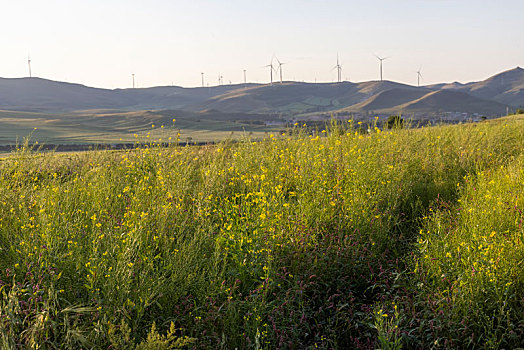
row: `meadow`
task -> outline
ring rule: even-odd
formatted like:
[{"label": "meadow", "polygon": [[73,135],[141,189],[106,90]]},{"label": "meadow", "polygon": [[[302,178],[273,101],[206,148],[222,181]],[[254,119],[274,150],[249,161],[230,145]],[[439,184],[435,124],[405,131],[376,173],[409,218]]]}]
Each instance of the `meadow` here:
[{"label": "meadow", "polygon": [[[138,139],[146,142],[153,138],[167,141],[170,137],[175,138],[178,132],[181,142],[191,141],[196,142],[215,142],[225,139],[240,139],[245,132],[255,139],[262,139],[266,133],[277,131],[275,126],[266,126],[262,120],[249,120],[255,118],[263,118],[267,116],[233,115],[229,116],[223,113],[193,114],[187,112],[173,111],[155,111],[145,110],[129,111],[107,110],[91,110],[56,113],[43,113],[0,110],[0,145],[13,145],[21,143],[24,137],[31,134],[31,141],[43,144],[58,144],[62,145],[79,144],[85,145],[94,144],[134,143]],[[173,119],[176,119],[176,133],[173,129]],[[155,124],[155,128],[150,127]]]},{"label": "meadow", "polygon": [[23,146],[0,162],[0,347],[28,349],[380,349],[478,348],[491,349],[524,347],[524,118],[516,116],[480,123],[407,129],[359,131],[358,123],[331,124],[327,129],[312,133],[298,125],[284,134],[270,134],[262,141],[225,142],[207,147],[162,147],[154,141],[137,150],[73,153],[64,155],[34,152]]}]

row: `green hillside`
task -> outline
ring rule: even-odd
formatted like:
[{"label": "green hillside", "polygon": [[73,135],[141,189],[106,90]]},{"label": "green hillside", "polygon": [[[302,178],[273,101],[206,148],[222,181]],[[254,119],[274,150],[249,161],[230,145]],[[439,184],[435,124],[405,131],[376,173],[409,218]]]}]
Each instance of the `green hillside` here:
[{"label": "green hillside", "polygon": [[240,138],[244,133],[251,134],[255,138],[262,138],[266,132],[272,131],[274,127],[268,127],[261,123],[251,123],[253,119],[260,121],[265,120],[270,121],[274,117],[243,113],[239,114],[226,114],[218,112],[196,113],[180,111],[131,111],[93,110],[59,114],[40,113],[9,111],[0,111],[0,144],[13,144],[31,135],[31,140],[49,144],[80,144],[103,143],[133,143],[139,140],[143,142],[149,133],[151,138],[175,139],[180,132],[180,140],[185,142],[189,138],[196,142],[211,142],[223,140],[227,138]]},{"label": "green hillside", "polygon": [[[36,349],[318,349],[515,349],[524,347],[524,115],[480,123],[383,131],[375,127],[370,134],[360,134],[358,125],[333,126],[317,134],[298,128],[286,135],[270,134],[262,141],[227,142],[203,147],[155,147],[153,143],[136,150],[71,153],[67,154],[33,153],[24,147],[0,162],[0,347]],[[143,115],[144,125],[154,120],[167,122],[167,116]],[[126,127],[126,121],[114,127]]]}]

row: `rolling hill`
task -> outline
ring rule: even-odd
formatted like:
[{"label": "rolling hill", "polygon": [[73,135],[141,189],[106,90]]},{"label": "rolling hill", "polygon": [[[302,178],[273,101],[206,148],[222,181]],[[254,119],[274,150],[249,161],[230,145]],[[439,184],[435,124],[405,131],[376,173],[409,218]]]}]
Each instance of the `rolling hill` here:
[{"label": "rolling hill", "polygon": [[372,82],[354,83],[349,82],[335,83],[323,83],[319,84],[288,82],[281,84],[255,86],[248,89],[234,90],[222,95],[218,95],[198,105],[189,107],[196,110],[211,108],[224,111],[295,114],[316,112],[335,111],[352,106],[383,92],[393,89],[402,89],[408,92],[417,90],[417,88],[402,84],[388,81],[370,81]]},{"label": "rolling hill", "polygon": [[[296,115],[325,112],[344,111],[358,112],[399,110],[400,107],[417,106],[416,110],[423,113],[467,111],[473,113],[497,113],[502,108],[497,103],[514,108],[524,105],[524,69],[517,67],[482,81],[464,84],[458,83],[429,85],[421,88],[389,81],[374,81],[355,83],[348,82],[336,83],[314,83],[286,82],[282,84],[272,84],[224,85],[205,88],[186,88],[175,86],[169,86],[134,89],[118,89],[112,90],[88,87],[83,85],[53,81],[39,78],[0,79],[0,109],[36,112],[67,112],[90,109],[151,110],[174,109],[195,112],[214,110],[225,113],[274,114]],[[456,95],[452,93],[428,97],[433,101],[438,97],[438,102],[421,104],[416,101],[431,91],[450,91],[462,93]],[[487,107],[486,102],[493,101],[493,107]],[[482,100],[474,102],[468,95]]]},{"label": "rolling hill", "polygon": [[6,110],[59,112],[89,109],[123,109],[130,110],[153,109],[179,109],[188,105],[197,103],[232,90],[239,89],[240,85],[226,85],[210,88],[184,88],[176,86],[170,86],[134,89],[117,89],[113,90],[89,87],[79,84],[60,82],[39,78],[0,78],[0,109]]},{"label": "rolling hill", "polygon": [[478,113],[490,115],[502,115],[506,111],[506,106],[500,103],[481,99],[460,91],[442,90],[430,92],[418,99],[402,104],[397,107],[400,111],[409,112],[424,112],[428,110],[432,110],[436,112],[448,112],[450,111],[466,113]]},{"label": "rolling hill", "polygon": [[463,90],[464,90],[474,96],[492,100],[505,104],[515,106],[520,106],[524,105],[524,69],[517,67],[517,68],[498,74],[484,81],[471,84],[468,84]]},{"label": "rolling hill", "polygon": [[501,115],[505,113],[506,109],[506,105],[497,102],[485,100],[468,94],[464,92],[452,90],[432,90],[420,88],[416,90],[394,89],[383,91],[362,102],[336,112],[371,112],[377,114],[391,114],[406,113],[427,114],[435,115],[450,112],[490,115]]},{"label": "rolling hill", "polygon": [[449,84],[440,84],[428,86],[428,88],[436,90],[455,90],[468,93],[473,96],[479,97],[483,99],[496,101],[509,106],[516,107],[524,106],[524,69],[517,67],[516,68],[497,74],[485,80],[478,82],[474,82],[466,84],[461,84],[457,82]]},{"label": "rolling hill", "polygon": [[513,110],[524,105],[524,69],[518,67],[495,75],[483,81],[462,84],[458,82],[417,87],[390,81],[322,83],[285,82],[281,84],[237,84],[200,88],[185,88],[177,86],[167,86],[131,89],[104,89],[38,78],[0,79],[0,143],[12,142],[18,137],[26,136],[35,126],[39,130],[36,134],[47,140],[65,142],[130,139],[130,135],[148,133],[152,124],[166,123],[174,117],[178,120],[177,127],[192,135],[205,134],[201,139],[215,140],[236,131],[264,132],[272,129],[267,124],[278,124],[290,119],[321,119],[334,114],[352,114],[357,118],[367,118],[370,114],[381,115],[409,113],[416,119],[438,118],[444,114],[474,114],[490,116],[502,116],[508,109]]}]

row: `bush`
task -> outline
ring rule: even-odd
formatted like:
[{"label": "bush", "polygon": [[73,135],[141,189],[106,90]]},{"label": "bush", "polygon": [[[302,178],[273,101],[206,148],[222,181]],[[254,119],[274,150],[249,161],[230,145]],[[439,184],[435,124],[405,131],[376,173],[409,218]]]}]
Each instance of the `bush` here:
[{"label": "bush", "polygon": [[390,115],[392,116],[389,116],[386,122],[386,128],[389,129],[399,129],[403,128],[404,124],[404,120],[400,117],[402,116],[394,115]]}]

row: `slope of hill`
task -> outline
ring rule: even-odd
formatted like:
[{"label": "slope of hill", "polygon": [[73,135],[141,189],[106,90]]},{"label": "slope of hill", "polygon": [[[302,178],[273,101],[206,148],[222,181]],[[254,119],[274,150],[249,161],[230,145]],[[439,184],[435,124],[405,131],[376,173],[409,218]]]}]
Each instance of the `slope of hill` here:
[{"label": "slope of hill", "polygon": [[86,109],[126,109],[131,110],[148,109],[166,109],[170,108],[179,109],[191,104],[197,103],[232,90],[238,89],[241,85],[226,85],[209,88],[185,88],[173,86],[133,89],[118,89],[112,90],[88,87],[83,85],[49,80],[40,78],[0,78],[0,108],[10,110],[59,112]]},{"label": "slope of hill", "polygon": [[432,90],[451,89],[459,89],[464,87],[466,85],[456,81],[452,83],[442,83],[424,86],[424,87]]},{"label": "slope of hill", "polygon": [[343,82],[339,83],[324,83],[320,84],[288,82],[283,84],[263,85],[241,90],[233,90],[225,94],[216,96],[199,105],[191,106],[191,108],[197,110],[210,108],[223,111],[270,113],[291,113],[296,114],[312,112],[321,112],[337,110],[357,104],[370,98],[379,93],[393,89],[403,89],[407,91],[418,90],[414,87],[389,81],[371,81],[360,83]]},{"label": "slope of hill", "polygon": [[218,141],[229,137],[236,138],[246,133],[251,133],[255,138],[263,137],[264,133],[275,130],[279,127],[268,126],[261,122],[274,120],[273,116],[241,113],[224,113],[216,111],[209,111],[198,113],[175,110],[152,111],[148,110],[134,111],[115,111],[111,110],[101,111],[84,111],[72,113],[43,113],[0,110],[0,145],[12,144],[22,142],[24,138],[30,136],[32,141],[49,144],[69,144],[78,143],[82,144],[101,143],[132,143],[138,140],[150,141],[146,138],[149,133],[153,139],[161,138],[166,141],[170,136],[174,140],[179,131],[182,142],[189,138],[195,141]]},{"label": "slope of hill", "polygon": [[524,106],[524,69],[518,67],[502,72],[482,81],[463,84],[456,82],[448,84],[437,84],[426,87],[435,90],[447,89],[448,90],[456,90],[468,93],[471,95],[487,100],[492,100],[514,107]]},{"label": "slope of hill", "polygon": [[498,114],[500,115],[505,112],[506,106],[497,102],[483,100],[460,91],[446,90],[440,90],[427,93],[422,97],[413,101],[408,102],[398,106],[397,109],[404,112],[424,112],[430,110],[437,112],[455,112],[478,113],[491,115],[492,114]]},{"label": "slope of hill", "polygon": [[511,105],[515,107],[522,106],[524,105],[524,69],[517,67],[518,68],[503,72],[483,81],[466,85],[467,86],[463,89],[472,95],[480,97],[484,99],[491,99],[501,103]]},{"label": "slope of hill", "polygon": [[117,108],[132,104],[133,101],[123,96],[117,96],[110,90],[87,87],[79,84],[66,83],[37,78],[18,78],[12,79],[0,78],[0,108],[14,110],[37,111],[50,111],[71,110],[89,108]]},{"label": "slope of hill", "polygon": [[276,113],[277,112],[305,112],[340,105],[340,97],[354,89],[353,84],[347,82],[339,84],[314,84],[290,82],[282,84],[265,85],[257,86],[246,89],[234,90],[222,95],[218,95],[200,104],[190,107],[196,110],[214,109],[222,111],[241,112]]},{"label": "slope of hill", "polygon": [[349,111],[378,111],[387,109],[388,110],[396,108],[397,106],[420,98],[432,90],[426,89],[416,89],[394,88],[392,89],[383,91],[360,103],[351,106],[344,110]]}]

